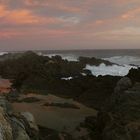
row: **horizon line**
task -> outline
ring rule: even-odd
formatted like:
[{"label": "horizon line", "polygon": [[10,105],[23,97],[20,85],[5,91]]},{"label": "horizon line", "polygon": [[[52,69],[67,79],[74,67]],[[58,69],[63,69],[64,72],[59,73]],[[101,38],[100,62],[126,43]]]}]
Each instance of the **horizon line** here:
[{"label": "horizon line", "polygon": [[31,51],[86,51],[90,50],[88,51],[93,50],[98,50],[96,51],[105,50],[140,50],[140,48],[118,48],[110,49],[112,48],[99,49],[95,48],[93,49],[90,48],[86,49],[30,49],[16,50],[0,50],[0,52],[18,52]]}]

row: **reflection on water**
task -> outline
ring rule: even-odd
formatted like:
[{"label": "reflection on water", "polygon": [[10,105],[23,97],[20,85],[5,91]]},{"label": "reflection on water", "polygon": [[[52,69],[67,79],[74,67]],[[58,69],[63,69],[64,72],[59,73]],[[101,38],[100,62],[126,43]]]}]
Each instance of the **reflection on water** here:
[{"label": "reflection on water", "polygon": [[[51,95],[42,95],[30,94],[25,96],[23,96],[23,94],[21,98],[28,97],[35,97],[41,99],[41,101],[40,102],[32,103],[13,103],[13,107],[15,111],[28,111],[32,113],[33,113],[38,124],[39,124],[48,128],[50,128],[55,129],[59,131],[63,131],[64,130],[69,132],[73,130],[79,123],[83,121],[86,116],[90,116],[91,115],[95,116],[97,114],[96,110],[89,108],[81,104],[70,99],[65,99]],[[43,106],[44,102],[45,104],[46,102],[53,103],[69,103],[77,105],[81,109],[63,108],[47,106]]]}]

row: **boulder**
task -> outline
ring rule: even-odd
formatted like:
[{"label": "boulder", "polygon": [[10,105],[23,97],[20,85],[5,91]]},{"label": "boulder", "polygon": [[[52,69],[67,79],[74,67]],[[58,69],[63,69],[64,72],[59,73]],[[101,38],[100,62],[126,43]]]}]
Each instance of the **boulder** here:
[{"label": "boulder", "polygon": [[116,121],[112,122],[112,123],[107,125],[104,129],[102,135],[102,140],[139,140],[140,138],[140,124],[137,122],[131,122],[125,125],[123,125]]},{"label": "boulder", "polygon": [[[105,119],[101,119],[103,120],[98,122],[102,122],[102,127],[100,127],[102,131],[101,130],[102,139],[105,140],[139,140],[140,138],[140,83],[135,83],[132,87],[132,83],[130,79],[128,78],[123,78],[125,79],[121,79],[117,84],[117,87],[115,88],[117,92],[114,92],[112,96],[113,96],[112,100],[115,99],[114,102],[111,102],[111,107],[108,113],[111,115],[112,121],[106,121]],[[101,114],[102,118],[104,118],[103,114]]]},{"label": "boulder", "polygon": [[14,117],[11,118],[11,123],[13,134],[13,138],[16,140],[30,140],[30,138],[23,123],[21,121]]},{"label": "boulder", "polygon": [[29,112],[22,112],[20,113],[21,117],[21,118],[24,124],[26,132],[27,132],[30,137],[34,140],[38,140],[39,138],[39,130],[34,118],[34,116]]},{"label": "boulder", "polygon": [[132,83],[131,79],[127,77],[124,77],[120,79],[117,83],[115,89],[114,87],[114,91],[111,97],[110,98],[110,103],[111,101],[110,107],[113,107],[115,104],[115,106],[120,103],[119,102],[118,100],[122,97],[119,96],[123,96],[125,90],[127,90],[132,87],[133,84]]},{"label": "boulder", "polygon": [[140,82],[140,67],[139,67],[136,69],[132,68],[129,72],[127,76],[134,82]]},{"label": "boulder", "polygon": [[0,96],[0,140],[38,140],[39,138],[39,131],[37,126],[35,122],[35,120],[32,114],[28,112],[16,113],[13,112],[10,104],[5,98]]},{"label": "boulder", "polygon": [[0,108],[1,106],[4,110],[4,111],[8,113],[12,113],[12,107],[10,103],[4,98],[6,97],[0,96]]},{"label": "boulder", "polygon": [[40,135],[39,140],[75,140],[77,139],[73,139],[71,135],[63,132],[58,132],[58,131],[43,127],[44,126],[39,126],[39,131],[40,129],[39,133],[39,137]]},{"label": "boulder", "polygon": [[3,108],[1,106],[0,108],[0,140],[13,140],[12,131],[12,129],[7,117],[6,116],[6,115]]},{"label": "boulder", "polygon": [[114,90],[114,91],[110,97],[109,103],[109,106],[104,106],[107,107],[101,110],[100,110],[97,116],[97,118],[92,117],[88,117],[85,121],[84,124],[86,128],[87,126],[89,133],[90,131],[90,138],[96,140],[140,140],[140,83],[132,83],[130,79],[126,77],[125,77],[118,81]]},{"label": "boulder", "polygon": [[127,90],[127,89],[132,87],[132,83],[130,79],[131,78],[125,77],[123,77],[123,78],[119,80],[114,90],[114,93],[119,93],[125,90]]},{"label": "boulder", "polygon": [[132,121],[139,120],[140,116],[140,83],[136,83],[133,87],[126,90],[122,92],[121,93],[118,97],[117,95],[114,103],[112,106],[113,106],[113,107],[111,111],[118,114],[118,113],[121,114],[123,119],[126,120],[130,120]]},{"label": "boulder", "polygon": [[24,120],[25,118],[28,123],[30,128],[36,131],[38,131],[38,128],[33,115],[29,112],[21,112],[21,116],[25,117],[24,118]]}]

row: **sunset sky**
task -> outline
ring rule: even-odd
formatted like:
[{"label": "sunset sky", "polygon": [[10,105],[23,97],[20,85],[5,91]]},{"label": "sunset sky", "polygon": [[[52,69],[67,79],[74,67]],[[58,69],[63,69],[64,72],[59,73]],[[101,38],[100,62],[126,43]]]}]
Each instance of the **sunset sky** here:
[{"label": "sunset sky", "polygon": [[0,0],[0,50],[17,50],[40,49],[102,49],[106,49],[132,48],[140,48],[140,0]]}]

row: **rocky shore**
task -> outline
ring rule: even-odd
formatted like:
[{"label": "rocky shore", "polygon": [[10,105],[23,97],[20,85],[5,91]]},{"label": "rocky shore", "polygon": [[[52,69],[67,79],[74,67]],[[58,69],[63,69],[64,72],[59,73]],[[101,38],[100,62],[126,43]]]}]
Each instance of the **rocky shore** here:
[{"label": "rocky shore", "polygon": [[28,112],[23,112],[17,113],[13,112],[11,105],[5,98],[1,96],[0,99],[0,140],[33,140],[38,140],[39,138],[39,130],[34,118],[32,114]]},{"label": "rocky shore", "polygon": [[12,109],[11,104],[3,97],[0,98],[0,124],[1,133],[0,135],[1,140],[48,140],[46,139],[55,140],[62,140],[60,139],[69,140],[94,140],[92,139],[99,140],[140,140],[140,129],[139,131],[140,123],[140,102],[139,104],[140,98],[140,82],[132,82],[130,78],[126,77],[122,77],[117,83],[111,96],[109,97],[108,104],[105,104],[104,108],[99,111],[97,116],[90,116],[85,118],[85,121],[80,124],[75,130],[72,135],[65,132],[60,132],[37,125],[34,118],[32,114],[28,112],[15,113]]},{"label": "rocky shore", "polygon": [[[97,66],[102,63],[109,65],[114,64],[100,59],[92,58],[79,58],[79,62],[68,62],[67,60],[63,60],[59,55],[51,58],[48,57],[38,56],[32,52],[27,52],[27,53],[10,58],[2,59],[0,63],[0,75],[4,78],[10,79],[12,84],[11,90],[8,94],[0,95],[0,140],[139,140],[140,138],[140,68],[136,69],[131,69],[127,75],[123,77],[119,76],[108,76],[110,75],[94,77],[90,71],[85,71],[83,69],[86,64],[95,65]],[[41,125],[39,125],[37,117],[44,118],[48,127]],[[63,80],[62,77],[67,77],[72,75],[74,78],[67,80]],[[71,129],[67,130],[70,125],[77,124]],[[28,112],[23,111],[23,107],[27,108]],[[16,106],[17,111],[11,108]],[[36,111],[34,116],[31,111]],[[60,129],[58,125],[64,126]],[[87,75],[83,75],[84,72]],[[34,93],[31,95],[28,93]],[[59,131],[55,128],[59,128]],[[42,116],[47,114],[47,116]]]}]

